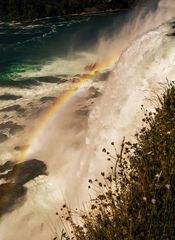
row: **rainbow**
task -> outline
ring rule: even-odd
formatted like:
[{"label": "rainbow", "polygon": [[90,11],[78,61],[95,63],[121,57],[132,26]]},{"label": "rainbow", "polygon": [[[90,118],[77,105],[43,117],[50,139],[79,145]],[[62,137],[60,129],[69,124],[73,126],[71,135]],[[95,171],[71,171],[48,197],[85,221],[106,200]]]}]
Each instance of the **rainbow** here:
[{"label": "rainbow", "polygon": [[97,66],[89,72],[89,73],[85,75],[76,82],[72,84],[69,90],[67,91],[60,97],[58,99],[45,115],[40,119],[40,123],[34,131],[30,138],[30,139],[27,146],[21,151],[20,155],[16,161],[21,162],[25,160],[29,152],[35,144],[37,140],[37,139],[42,133],[44,129],[54,117],[56,113],[65,106],[65,104],[71,100],[73,96],[75,96],[80,89],[81,88],[87,84],[91,82],[101,73],[105,70],[110,67],[117,62],[117,58],[113,59],[115,58],[109,60],[104,63]]},{"label": "rainbow", "polygon": [[[65,106],[66,108],[66,103],[70,103],[68,102],[78,93],[81,88],[87,85],[102,72],[113,65],[117,60],[118,59],[112,59],[110,60],[104,64],[99,65],[94,68],[89,74],[85,75],[76,82],[71,85],[70,89],[63,94],[54,104],[44,116],[40,119],[40,123],[35,130],[31,136],[28,144],[27,147],[22,150],[17,157],[15,162],[18,163],[23,162],[28,159],[27,158],[29,154],[29,153],[34,147],[37,141],[41,135],[44,131],[44,130],[54,118],[57,113],[61,114],[61,109]],[[9,192],[7,197],[6,194],[0,198],[2,204],[8,204],[11,199],[11,194],[13,193]],[[14,184],[17,184],[16,180],[18,176],[21,172],[21,169],[19,165],[16,171],[15,177],[13,180]]]}]

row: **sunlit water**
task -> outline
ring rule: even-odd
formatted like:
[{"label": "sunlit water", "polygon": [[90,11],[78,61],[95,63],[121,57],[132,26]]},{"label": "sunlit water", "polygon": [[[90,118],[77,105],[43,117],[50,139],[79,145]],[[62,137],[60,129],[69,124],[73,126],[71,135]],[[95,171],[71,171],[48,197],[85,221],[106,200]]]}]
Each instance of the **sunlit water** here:
[{"label": "sunlit water", "polygon": [[[29,41],[29,48],[25,46],[21,53],[20,60],[16,60],[17,65],[21,67],[21,62],[25,65],[25,69],[12,70],[14,66],[8,69],[4,67],[2,77],[7,76],[14,81],[17,75],[21,81],[33,79],[35,82],[44,77],[57,77],[64,74],[68,74],[67,82],[62,85],[55,83],[43,83],[24,90],[28,97],[24,102],[28,104],[30,98],[37,103],[38,108],[42,106],[38,104],[36,94],[40,97],[61,94],[60,88],[68,89],[73,75],[83,73],[84,67],[93,62],[99,61],[99,56],[95,57],[93,53],[99,53],[101,61],[105,49],[98,46],[113,46],[109,50],[114,53],[114,64],[108,68],[107,74],[98,75],[91,84],[79,90],[61,110],[56,111],[52,119],[36,138],[24,160],[34,158],[41,159],[47,164],[49,175],[37,179],[27,184],[28,190],[27,199],[24,204],[12,212],[3,217],[0,228],[2,240],[27,239],[49,239],[53,236],[55,231],[60,229],[60,221],[56,222],[55,212],[59,210],[60,206],[65,200],[72,206],[81,206],[82,202],[88,200],[87,182],[88,178],[97,176],[107,165],[105,157],[102,153],[102,148],[107,147],[110,151],[110,142],[115,141],[118,148],[123,137],[132,138],[135,132],[140,125],[142,114],[140,110],[141,103],[151,110],[152,106],[149,100],[155,96],[155,92],[161,91],[162,85],[166,83],[166,78],[173,80],[175,74],[174,70],[175,52],[175,40],[173,36],[166,36],[173,31],[170,23],[157,27],[163,22],[173,16],[173,11],[165,12],[163,17],[161,7],[155,15],[155,22],[151,21],[151,17],[142,25],[142,29],[137,29],[137,21],[127,24],[126,31],[119,31],[123,21],[127,20],[127,13],[120,13],[107,16],[88,16],[81,19],[74,19],[67,22],[63,19],[64,28],[62,29],[61,22],[58,24],[48,21],[31,26],[9,26],[9,28],[21,28],[29,34],[31,29],[41,37],[35,39],[36,45]],[[62,36],[65,40],[59,38],[59,30],[64,29]],[[26,121],[24,115],[22,122],[31,125],[31,121]],[[85,34],[88,28],[92,28],[92,34]],[[78,60],[74,62],[71,57],[76,55]],[[25,133],[24,140],[21,144],[25,144],[27,138]],[[64,65],[66,60],[72,65]],[[38,125],[37,117],[35,117],[35,125]],[[74,65],[77,71],[71,71]],[[21,88],[17,94],[22,93]],[[13,142],[11,137],[8,142]],[[28,110],[33,113],[34,109]],[[127,30],[132,28],[133,32]],[[79,40],[76,39],[78,33]],[[138,36],[136,40],[130,42]],[[70,72],[65,71],[70,68]],[[66,33],[71,35],[67,37]],[[62,66],[59,65],[62,60]]]},{"label": "sunlit water", "polygon": [[[75,17],[60,18],[40,20],[25,24],[19,23],[12,24],[2,23],[0,25],[0,106],[2,110],[0,117],[2,123],[12,121],[25,128],[30,125],[30,133],[36,126],[35,120],[39,117],[41,112],[48,108],[52,103],[52,97],[57,98],[65,91],[69,89],[70,85],[74,79],[80,78],[80,75],[89,72],[85,67],[97,62],[96,51],[98,43],[103,35],[110,37],[115,30],[119,31],[127,18],[127,11],[116,13]],[[13,158],[16,153],[12,150],[15,146],[27,144],[26,140],[19,142],[21,131],[14,134],[9,133],[9,129],[1,129],[3,136],[0,135],[0,139],[1,161],[4,162],[8,159]],[[20,104],[21,110],[17,108],[11,112],[5,108]],[[3,98],[10,94],[14,96],[5,100]]]}]

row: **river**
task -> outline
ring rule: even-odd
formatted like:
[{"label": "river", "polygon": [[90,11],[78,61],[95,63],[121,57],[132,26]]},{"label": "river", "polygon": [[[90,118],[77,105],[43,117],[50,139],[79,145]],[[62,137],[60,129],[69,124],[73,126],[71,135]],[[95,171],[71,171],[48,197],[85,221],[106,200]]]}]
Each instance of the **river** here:
[{"label": "river", "polygon": [[[23,167],[17,168],[17,172],[12,168],[13,175],[7,175],[7,179],[1,176],[1,192],[6,195],[1,199],[5,210],[1,212],[2,216],[0,228],[2,240],[17,240],[42,239],[52,239],[61,228],[60,222],[55,214],[65,200],[72,207],[82,206],[82,202],[87,201],[88,197],[87,187],[89,178],[99,177],[100,171],[107,167],[107,162],[102,150],[103,146],[112,151],[110,142],[114,141],[119,149],[123,136],[132,139],[135,132],[141,124],[142,113],[140,109],[141,104],[147,105],[148,109],[153,108],[147,100],[152,97],[152,93],[161,90],[160,85],[165,83],[167,77],[171,79],[175,76],[173,66],[175,53],[175,44],[173,36],[166,36],[172,32],[171,23],[161,25],[174,15],[174,9],[166,6],[167,1],[162,1],[159,8],[153,12],[142,12],[138,15],[135,11],[128,13],[127,11],[78,17],[47,19],[24,24],[18,23],[13,24],[1,23],[0,28],[0,53],[1,57],[0,62],[1,73],[0,86],[0,140],[1,164],[11,161],[17,164],[24,163]],[[34,165],[26,171],[27,162],[34,159],[42,161],[47,166],[47,175],[44,173],[30,181],[24,180],[24,174],[35,173],[38,165]],[[19,187],[20,182],[20,188],[19,195],[14,195],[15,189],[3,184],[14,184]]]}]

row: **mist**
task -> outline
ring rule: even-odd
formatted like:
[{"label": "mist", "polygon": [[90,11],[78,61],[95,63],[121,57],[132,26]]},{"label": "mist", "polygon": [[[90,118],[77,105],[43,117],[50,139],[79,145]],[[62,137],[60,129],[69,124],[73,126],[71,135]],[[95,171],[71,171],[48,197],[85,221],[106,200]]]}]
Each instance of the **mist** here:
[{"label": "mist", "polygon": [[[101,34],[96,45],[85,54],[90,57],[90,61],[99,65],[112,59],[114,64],[108,69],[104,82],[104,73],[98,76],[94,82],[78,91],[54,116],[36,138],[29,150],[25,160],[34,159],[39,159],[45,162],[47,166],[49,174],[48,176],[42,176],[27,184],[28,191],[26,201],[22,206],[11,213],[3,217],[0,228],[2,240],[11,240],[16,239],[21,240],[38,239],[36,240],[50,239],[55,232],[61,228],[60,222],[56,220],[55,211],[56,213],[65,201],[72,207],[80,207],[88,201],[88,192],[87,187],[89,178],[97,178],[102,170],[107,167],[107,163],[106,158],[102,152],[102,148],[107,147],[111,152],[110,142],[114,141],[119,149],[123,136],[132,139],[136,130],[141,124],[142,113],[140,109],[141,104],[145,104],[148,108],[153,108],[146,99],[151,98],[153,92],[160,90],[160,83],[166,83],[166,77],[172,78],[174,75],[173,65],[175,53],[175,49],[172,38],[165,38],[166,33],[170,32],[170,27],[166,25],[159,27],[163,23],[171,19],[174,15],[175,5],[173,7],[173,1],[163,0],[162,1],[153,3],[143,9],[138,8],[134,10],[127,16],[126,20],[121,26],[117,27],[116,31],[109,36],[107,31]],[[78,57],[75,64],[80,64]]]}]

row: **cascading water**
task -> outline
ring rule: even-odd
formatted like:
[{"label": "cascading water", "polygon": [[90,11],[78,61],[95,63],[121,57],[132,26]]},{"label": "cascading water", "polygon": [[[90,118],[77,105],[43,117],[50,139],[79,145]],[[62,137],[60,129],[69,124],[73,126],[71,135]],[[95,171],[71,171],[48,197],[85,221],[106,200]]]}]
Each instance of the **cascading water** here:
[{"label": "cascading water", "polygon": [[[98,76],[90,85],[80,89],[62,109],[55,113],[54,117],[39,135],[31,147],[25,159],[35,158],[43,160],[47,164],[49,176],[41,176],[27,184],[28,191],[25,203],[19,208],[8,214],[3,217],[0,227],[1,237],[2,240],[12,240],[16,239],[21,240],[38,239],[50,239],[53,233],[58,228],[55,216],[55,212],[59,210],[60,205],[66,200],[72,207],[81,206],[82,202],[88,200],[87,183],[88,178],[97,176],[107,165],[105,158],[101,151],[103,147],[107,147],[110,151],[110,142],[113,141],[119,146],[123,137],[131,138],[141,123],[140,121],[142,114],[139,107],[143,104],[148,108],[153,107],[148,100],[152,98],[155,92],[161,90],[161,84],[167,83],[165,79],[174,80],[175,74],[174,64],[175,58],[175,40],[173,36],[168,36],[172,31],[170,22],[159,27],[144,34],[135,40],[127,50],[122,53],[122,48],[127,46],[127,41],[114,52],[121,54],[118,62],[108,70],[108,72]],[[129,36],[129,40],[142,33],[153,28],[169,18],[173,15],[170,9],[162,18],[161,8],[156,15],[154,24],[150,23],[151,15],[149,16],[148,23],[144,25],[142,30],[135,30],[132,37]],[[97,87],[99,92],[99,98],[94,98],[94,91]],[[125,31],[121,31],[122,40]]]}]

